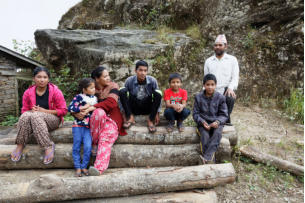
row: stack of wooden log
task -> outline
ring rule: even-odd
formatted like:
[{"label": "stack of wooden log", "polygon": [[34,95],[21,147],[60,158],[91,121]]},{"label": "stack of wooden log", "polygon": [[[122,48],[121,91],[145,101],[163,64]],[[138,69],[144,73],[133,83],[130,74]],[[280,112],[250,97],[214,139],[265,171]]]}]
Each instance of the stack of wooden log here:
[{"label": "stack of wooden log", "polygon": [[[4,188],[0,195],[0,202],[17,202],[52,201],[101,198],[100,202],[111,202],[111,198],[117,197],[112,202],[128,201],[133,202],[140,202],[144,199],[151,200],[145,202],[156,202],[153,200],[174,200],[178,202],[177,197],[182,203],[186,198],[208,198],[210,202],[217,202],[215,191],[204,191],[200,193],[194,193],[190,190],[197,188],[212,188],[218,185],[234,182],[236,176],[235,171],[231,163],[220,163],[230,161],[232,151],[231,147],[237,143],[237,137],[234,127],[228,126],[224,127],[223,137],[216,155],[218,164],[204,165],[199,165],[199,138],[194,127],[186,127],[184,132],[180,133],[176,130],[171,133],[167,133],[163,121],[155,134],[149,134],[147,128],[138,118],[138,124],[129,128],[127,136],[120,136],[113,147],[111,155],[110,168],[103,175],[96,177],[73,177],[72,145],[72,133],[71,122],[67,122],[58,129],[51,133],[56,146],[54,162],[48,165],[42,163],[44,152],[33,140],[31,144],[27,145],[19,162],[15,163],[10,160],[10,154],[15,148],[14,141],[16,134],[16,129],[12,130],[8,135],[0,138],[0,183]],[[135,197],[129,196],[140,195]],[[41,170],[47,168],[49,170]]]}]

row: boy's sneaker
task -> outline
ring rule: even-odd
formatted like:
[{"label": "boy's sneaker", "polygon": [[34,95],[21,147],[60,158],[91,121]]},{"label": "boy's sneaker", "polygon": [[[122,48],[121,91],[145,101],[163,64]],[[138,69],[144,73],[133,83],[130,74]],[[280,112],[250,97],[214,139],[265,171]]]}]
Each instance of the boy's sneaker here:
[{"label": "boy's sneaker", "polygon": [[181,121],[177,120],[177,127],[179,131],[180,132],[184,132],[184,130],[183,121]]},{"label": "boy's sneaker", "polygon": [[169,121],[167,128],[166,128],[168,133],[172,132],[174,128],[175,122],[176,121]]}]

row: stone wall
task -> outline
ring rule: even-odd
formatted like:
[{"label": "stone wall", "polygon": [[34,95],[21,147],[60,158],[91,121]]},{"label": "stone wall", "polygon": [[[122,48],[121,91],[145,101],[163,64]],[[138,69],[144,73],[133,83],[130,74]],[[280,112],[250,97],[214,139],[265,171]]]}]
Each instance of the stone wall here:
[{"label": "stone wall", "polygon": [[6,116],[10,115],[14,115],[18,114],[17,106],[18,106],[17,84],[16,75],[16,66],[14,62],[10,60],[9,60],[5,57],[0,55],[0,121],[3,121]]}]

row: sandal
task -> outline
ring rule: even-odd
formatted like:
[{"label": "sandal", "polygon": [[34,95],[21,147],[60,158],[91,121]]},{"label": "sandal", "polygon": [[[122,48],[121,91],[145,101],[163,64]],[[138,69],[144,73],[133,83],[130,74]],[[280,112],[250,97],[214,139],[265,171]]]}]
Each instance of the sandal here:
[{"label": "sandal", "polygon": [[98,155],[97,154],[97,149],[98,149],[97,145],[92,145],[91,155],[94,156]]},{"label": "sandal", "polygon": [[133,124],[133,122],[127,121],[125,123],[124,121],[123,128],[125,129],[129,129]]},{"label": "sandal", "polygon": [[82,177],[82,171],[79,169],[77,169],[74,176],[77,177]]},{"label": "sandal", "polygon": [[180,132],[184,132],[184,128],[185,129],[183,125],[183,122],[181,121],[177,121],[177,127],[179,131]]},{"label": "sandal", "polygon": [[22,151],[24,150],[22,150],[17,153],[16,150],[16,149],[12,152],[11,156],[11,160],[14,162],[16,162],[20,161],[21,155],[22,157]]},{"label": "sandal", "polygon": [[85,176],[89,176],[89,171],[86,169],[81,169],[81,173],[85,175]]},{"label": "sandal", "polygon": [[92,166],[89,167],[89,171],[88,171],[90,176],[99,176],[100,174],[99,170]]},{"label": "sandal", "polygon": [[152,125],[148,126],[148,129],[150,133],[155,133],[156,132],[156,128],[155,125]]},{"label": "sandal", "polygon": [[167,128],[166,128],[168,133],[171,133],[173,131],[174,125],[175,122],[173,121],[169,121]]},{"label": "sandal", "polygon": [[[45,154],[43,163],[46,165],[47,165],[53,162],[54,159],[55,145],[54,143],[52,146],[52,151],[46,155]],[[45,160],[49,159],[49,156],[50,158],[52,155],[52,159],[48,161]]]}]

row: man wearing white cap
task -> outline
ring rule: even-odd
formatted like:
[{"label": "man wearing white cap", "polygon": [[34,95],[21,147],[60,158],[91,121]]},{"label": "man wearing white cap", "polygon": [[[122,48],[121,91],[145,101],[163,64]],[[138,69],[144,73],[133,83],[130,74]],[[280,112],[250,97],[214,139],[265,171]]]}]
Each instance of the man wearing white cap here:
[{"label": "man wearing white cap", "polygon": [[226,102],[228,107],[228,111],[229,117],[226,125],[231,125],[230,115],[233,109],[234,104],[236,97],[235,91],[238,87],[239,73],[239,67],[237,59],[233,56],[226,53],[227,45],[227,41],[225,35],[218,35],[215,41],[214,46],[214,50],[215,54],[206,60],[204,66],[204,75],[209,74],[214,74],[217,80],[217,84],[216,91],[226,96]]}]

